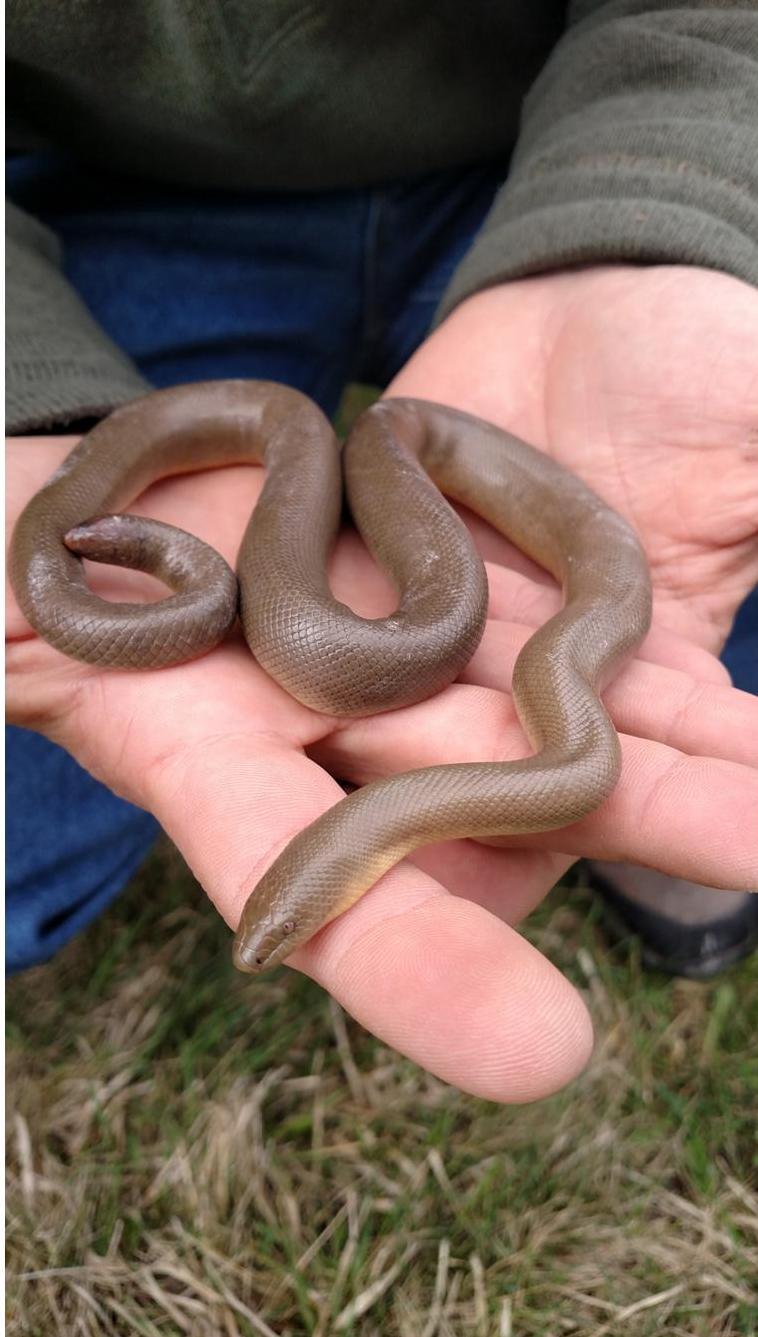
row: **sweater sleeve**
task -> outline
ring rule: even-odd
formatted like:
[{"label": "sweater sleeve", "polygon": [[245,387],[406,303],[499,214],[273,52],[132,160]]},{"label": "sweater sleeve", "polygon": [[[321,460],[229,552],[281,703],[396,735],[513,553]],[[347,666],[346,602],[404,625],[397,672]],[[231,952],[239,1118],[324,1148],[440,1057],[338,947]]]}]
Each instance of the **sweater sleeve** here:
[{"label": "sweater sleeve", "polygon": [[758,7],[750,0],[576,0],[569,8],[570,23],[525,101],[519,138],[509,174],[477,239],[456,272],[441,304],[441,317],[473,292],[505,281],[565,267],[610,262],[693,265],[723,271],[758,286]]},{"label": "sweater sleeve", "polygon": [[6,201],[6,431],[11,434],[50,428],[85,418],[100,417],[119,404],[147,392],[151,388],[130,361],[101,330],[62,273],[60,245],[52,232],[11,203]]}]

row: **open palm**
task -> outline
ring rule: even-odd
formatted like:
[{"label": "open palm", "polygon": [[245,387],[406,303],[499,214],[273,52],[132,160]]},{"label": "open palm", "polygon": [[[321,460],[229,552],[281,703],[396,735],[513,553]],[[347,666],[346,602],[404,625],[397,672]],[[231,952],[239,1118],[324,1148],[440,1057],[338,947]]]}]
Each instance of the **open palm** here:
[{"label": "open palm", "polygon": [[490,418],[533,441],[582,476],[636,524],[652,568],[658,622],[700,646],[717,652],[728,632],[736,608],[758,579],[758,292],[724,275],[681,267],[648,269],[617,267],[509,284],[469,300],[441,327],[399,377],[393,391],[435,397]]}]

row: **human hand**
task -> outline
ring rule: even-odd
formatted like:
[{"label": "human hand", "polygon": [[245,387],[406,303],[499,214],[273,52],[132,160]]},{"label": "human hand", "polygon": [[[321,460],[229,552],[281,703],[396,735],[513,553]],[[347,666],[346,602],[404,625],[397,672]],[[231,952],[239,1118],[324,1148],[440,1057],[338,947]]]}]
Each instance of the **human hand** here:
[{"label": "human hand", "polygon": [[[487,755],[522,755],[525,748],[507,696],[479,685],[493,650],[500,655],[502,636],[496,613],[467,685],[455,685],[433,702],[367,721],[334,721],[296,704],[258,669],[242,642],[232,640],[192,665],[135,674],[96,670],[67,660],[33,636],[12,603],[9,607],[9,706],[14,722],[39,729],[63,745],[111,788],[156,813],[229,923],[234,924],[259,875],[294,833],[342,794],[317,759],[356,783],[413,765]],[[570,860],[536,837],[529,850],[494,850],[463,843],[420,853],[417,866],[403,865],[297,954],[292,963],[315,977],[369,1028],[451,1083],[498,1100],[532,1100],[562,1085],[584,1064],[592,1041],[589,1022],[580,999],[556,971],[510,928]],[[259,470],[240,468],[167,481],[151,489],[136,509],[178,523],[205,538],[231,559],[260,486]],[[333,565],[335,592],[363,612],[378,616],[392,600],[355,539],[343,539]],[[26,499],[49,476],[72,441],[9,442],[9,528]],[[95,567],[91,585],[110,597],[133,598],[155,584],[130,572]],[[609,849],[606,824],[590,818],[553,847]],[[638,813],[629,807],[612,827],[634,848]],[[649,824],[661,833],[682,819],[664,803]],[[725,722],[723,733],[744,739],[746,723],[735,715]],[[691,778],[695,800],[703,803],[705,778],[696,767]],[[646,774],[660,774],[664,761],[656,754]],[[731,772],[725,802],[741,783]],[[734,811],[735,833],[746,819]]]},{"label": "human hand", "polygon": [[738,606],[758,581],[758,291],[719,273],[690,268],[613,266],[581,270],[506,284],[481,293],[462,304],[419,350],[389,391],[440,400],[507,427],[582,476],[635,525],[646,549],[654,585],[656,625],[673,630],[686,643],[719,652]]}]

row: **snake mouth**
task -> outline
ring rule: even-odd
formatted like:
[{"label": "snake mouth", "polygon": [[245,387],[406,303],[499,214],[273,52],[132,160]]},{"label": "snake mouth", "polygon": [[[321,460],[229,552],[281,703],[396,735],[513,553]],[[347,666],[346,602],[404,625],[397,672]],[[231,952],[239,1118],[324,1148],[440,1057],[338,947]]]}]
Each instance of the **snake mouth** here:
[{"label": "snake mouth", "polygon": [[257,932],[238,933],[233,944],[233,962],[236,968],[245,973],[257,974],[281,962],[295,949],[296,942],[291,940],[296,928],[296,922],[290,919],[274,927],[258,928]]},{"label": "snake mouth", "polygon": [[249,974],[258,974],[265,968],[266,960],[259,952],[256,956],[256,948],[235,939],[232,952],[233,965],[240,971]]}]

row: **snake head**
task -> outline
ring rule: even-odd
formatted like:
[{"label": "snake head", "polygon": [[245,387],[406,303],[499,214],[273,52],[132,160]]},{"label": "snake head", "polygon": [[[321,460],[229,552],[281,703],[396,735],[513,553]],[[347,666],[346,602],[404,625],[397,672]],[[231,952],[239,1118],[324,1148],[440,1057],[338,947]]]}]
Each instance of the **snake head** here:
[{"label": "snake head", "polygon": [[281,962],[294,951],[299,939],[293,940],[297,927],[297,921],[292,917],[282,920],[276,920],[272,917],[264,916],[258,921],[247,925],[241,924],[234,942],[233,953],[234,965],[241,971],[251,974],[257,974]]}]

